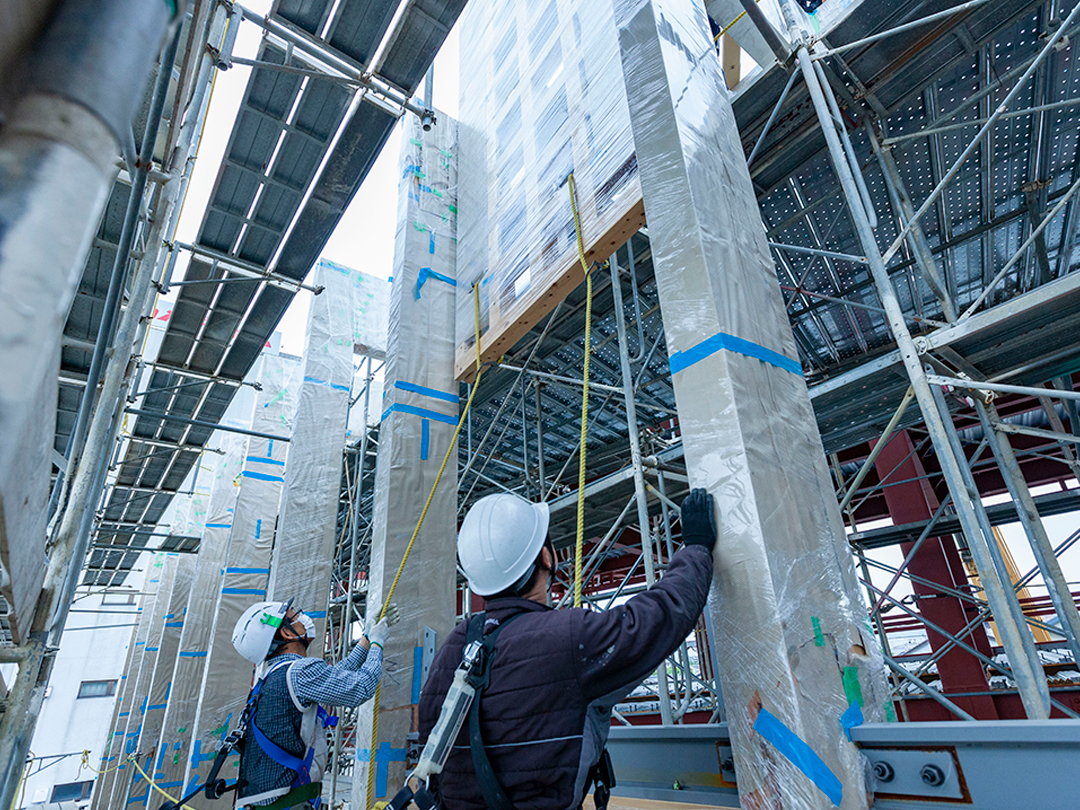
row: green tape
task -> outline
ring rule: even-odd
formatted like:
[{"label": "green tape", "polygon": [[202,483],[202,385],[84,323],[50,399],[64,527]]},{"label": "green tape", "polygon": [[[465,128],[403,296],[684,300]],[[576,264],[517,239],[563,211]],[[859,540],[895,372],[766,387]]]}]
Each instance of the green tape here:
[{"label": "green tape", "polygon": [[449,211],[457,215],[458,211],[457,206],[453,205],[449,205],[448,207]]},{"label": "green tape", "polygon": [[422,224],[414,221],[414,229],[420,232],[424,232],[428,229]]},{"label": "green tape", "polygon": [[170,11],[171,17],[176,17],[178,11],[177,0],[165,0],[165,2]]},{"label": "green tape", "polygon": [[845,694],[849,704],[856,703],[861,707],[864,705],[864,701],[861,689],[859,678],[858,668],[854,666],[849,666],[843,668],[843,682]]},{"label": "green tape", "polygon": [[811,621],[814,632],[815,645],[819,647],[825,647],[825,640],[822,631],[819,617],[811,616]]},{"label": "green tape", "polygon": [[426,179],[426,174],[421,172],[417,170],[414,170],[414,176],[418,179]]},{"label": "green tape", "polygon": [[439,198],[443,198],[443,193],[433,188],[431,193],[435,196]]},{"label": "green tape", "polygon": [[424,146],[420,140],[414,138],[410,138],[409,143],[416,146],[420,147]]},{"label": "green tape", "polygon": [[887,722],[898,722],[894,706],[892,700],[887,700],[885,703],[885,713]]}]

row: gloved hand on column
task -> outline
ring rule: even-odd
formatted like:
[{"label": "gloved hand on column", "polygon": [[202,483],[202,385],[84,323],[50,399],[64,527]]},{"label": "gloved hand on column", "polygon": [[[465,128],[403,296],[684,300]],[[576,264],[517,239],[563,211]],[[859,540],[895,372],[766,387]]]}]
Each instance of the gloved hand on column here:
[{"label": "gloved hand on column", "polygon": [[711,552],[716,544],[717,536],[714,497],[703,488],[694,488],[684,500],[681,507],[681,519],[683,543],[687,546],[694,545],[703,546]]},{"label": "gloved hand on column", "polygon": [[384,648],[386,639],[389,631],[389,627],[397,623],[400,617],[398,609],[395,603],[390,603],[386,609],[385,616],[380,620],[373,623],[369,620],[369,627],[365,630],[365,634],[370,644]]}]

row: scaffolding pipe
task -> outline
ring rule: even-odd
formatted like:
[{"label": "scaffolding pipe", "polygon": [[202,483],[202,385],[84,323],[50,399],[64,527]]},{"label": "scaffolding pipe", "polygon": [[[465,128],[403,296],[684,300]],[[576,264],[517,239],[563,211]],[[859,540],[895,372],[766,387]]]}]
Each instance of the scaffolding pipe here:
[{"label": "scaffolding pipe", "polygon": [[[1013,622],[1019,633],[1025,655],[1035,677],[1035,683],[1049,710],[1049,690],[1033,637],[1026,627],[1026,618],[1011,582],[1010,573],[982,502],[978,489],[955,428],[940,386],[932,386],[931,391],[954,455],[959,462],[962,481],[975,514],[993,569],[1003,586],[1007,606]],[[974,559],[978,559],[978,538],[969,536],[969,546]],[[1002,618],[995,609],[994,617],[999,628],[1003,625]],[[983,574],[980,569],[980,581]]]},{"label": "scaffolding pipe", "polygon": [[902,229],[886,252],[882,256],[882,262],[886,265],[895,255],[913,227],[930,208],[935,204],[947,185],[955,176],[963,164],[992,129],[998,120],[1036,70],[1055,47],[1080,12],[1080,3],[1077,3],[1053,35],[1048,38],[1044,47],[1027,68],[976,135],[941,179],[935,188],[916,212],[911,220]]},{"label": "scaffolding pipe", "polygon": [[900,420],[903,416],[914,396],[913,388],[909,385],[899,405],[866,459],[848,488],[839,506],[841,512],[845,511],[865,477],[873,466],[880,453],[889,442]]},{"label": "scaffolding pipe", "polygon": [[[943,280],[940,276],[930,245],[921,226],[916,222],[909,235],[909,244],[925,281],[941,303],[946,321],[953,324],[957,317],[954,305]],[[883,148],[871,127],[866,126],[867,134],[883,175],[888,192],[894,208],[903,225],[913,221],[915,211],[900,175],[891,148]]]},{"label": "scaffolding pipe", "polygon": [[1031,494],[1007,437],[999,437],[994,428],[995,423],[1000,422],[1000,417],[993,403],[987,405],[975,397],[973,401],[992,451],[1000,466],[1006,486],[1017,507],[1017,513],[1028,540],[1061,625],[1061,631],[1074,657],[1074,661],[1080,664],[1080,615]]},{"label": "scaffolding pipe", "polygon": [[[630,450],[638,521],[644,558],[645,582],[651,587],[656,578],[653,556],[653,543],[650,527],[634,394],[634,382],[629,355],[626,324],[617,254],[612,254],[609,261],[612,284],[614,315],[617,328],[619,351]],[[662,663],[657,669],[661,721],[663,725],[671,725],[673,721],[671,701],[667,680],[666,663]]]},{"label": "scaffolding pipe", "polygon": [[953,714],[965,721],[976,721],[974,717],[912,674],[908,670],[898,663],[888,654],[883,651],[882,655],[886,663],[895,673],[909,682],[926,695],[937,702]]},{"label": "scaffolding pipe", "polygon": [[791,51],[784,43],[775,29],[758,6],[758,0],[740,0],[744,12],[770,48],[780,65],[784,65],[790,60]]},{"label": "scaffolding pipe", "polygon": [[[177,26],[162,54],[134,174],[102,312],[101,319],[83,393],[64,455],[70,471],[80,466],[106,358],[106,353],[112,348],[115,320],[120,310],[120,300],[125,287],[131,254],[142,213],[150,168],[154,161],[154,150],[172,75],[172,67],[180,41],[181,27]],[[50,498],[50,517],[70,491],[70,477],[59,471]],[[103,405],[111,406],[113,401],[102,398]]]},{"label": "scaffolding pipe", "polygon": [[831,123],[829,106],[806,46],[802,44],[798,48],[797,57],[826,141],[835,172],[846,197],[854,226],[867,258],[877,291],[887,312],[890,329],[895,339],[942,468],[987,595],[1002,632],[1003,645],[1014,664],[1023,704],[1030,719],[1047,719],[1050,710],[1044,697],[1045,677],[1038,677],[1028,656],[1021,632],[1027,633],[1026,628],[1017,628],[1003,585],[997,574],[966,487],[958,458],[954,456],[949,438],[920,361],[919,353],[905,323],[903,313],[868,221],[861,207],[853,203],[859,200],[859,192],[835,129]]}]

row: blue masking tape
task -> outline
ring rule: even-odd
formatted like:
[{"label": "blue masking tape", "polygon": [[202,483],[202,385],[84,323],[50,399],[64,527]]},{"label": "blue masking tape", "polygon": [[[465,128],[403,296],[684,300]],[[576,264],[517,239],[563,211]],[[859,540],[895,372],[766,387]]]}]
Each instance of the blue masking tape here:
[{"label": "blue masking tape", "polygon": [[242,477],[258,480],[274,482],[283,482],[284,478],[281,476],[277,476],[246,470],[242,472]]},{"label": "blue masking tape", "polygon": [[419,702],[421,689],[421,681],[423,658],[423,648],[420,646],[414,646],[414,652],[412,678],[412,686],[411,703],[416,704]]},{"label": "blue masking tape", "polygon": [[331,383],[327,381],[318,379],[313,377],[305,376],[302,380],[307,383],[311,383],[331,388],[332,389],[349,393],[350,390],[348,386]]},{"label": "blue masking tape", "polygon": [[456,426],[458,421],[455,417],[450,416],[426,409],[398,403],[393,405],[384,412],[380,420],[383,421],[392,413],[396,412],[409,414],[429,419]]},{"label": "blue masking tape", "polygon": [[398,381],[393,384],[395,388],[409,392],[416,393],[449,402],[458,404],[460,400],[457,394],[434,389],[408,382]]},{"label": "blue masking tape", "polygon": [[851,729],[863,724],[864,718],[858,703],[852,702],[843,714],[840,719],[841,726],[848,740],[852,740],[851,733]]},{"label": "blue masking tape", "polygon": [[415,298],[419,300],[421,296],[420,293],[421,289],[429,277],[446,283],[456,288],[456,281],[447,276],[434,271],[429,267],[422,267],[419,272],[415,294]]},{"label": "blue masking tape", "polygon": [[727,350],[760,360],[803,377],[802,367],[799,362],[750,341],[720,332],[702,341],[689,349],[675,353],[669,359],[670,371],[674,374],[687,368],[721,350]]},{"label": "blue masking tape", "polygon": [[226,573],[231,574],[269,574],[269,568],[253,568],[231,567],[226,569]]},{"label": "blue masking tape", "polygon": [[263,463],[281,466],[284,466],[285,462],[268,457],[248,456],[246,460],[250,462],[254,462]]},{"label": "blue masking tape", "polygon": [[421,420],[421,435],[420,456],[421,460],[428,460],[430,437],[430,420],[425,418]]},{"label": "blue masking tape", "polygon": [[768,741],[812,782],[839,808],[842,801],[843,784],[807,743],[802,740],[779,720],[765,709],[761,709],[753,727],[756,732]]}]

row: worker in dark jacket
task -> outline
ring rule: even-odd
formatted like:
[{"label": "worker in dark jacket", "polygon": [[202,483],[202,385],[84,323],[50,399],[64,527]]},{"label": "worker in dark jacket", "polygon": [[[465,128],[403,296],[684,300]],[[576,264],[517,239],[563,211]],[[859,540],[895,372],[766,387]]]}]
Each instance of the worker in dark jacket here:
[{"label": "worker in dark jacket", "polygon": [[[580,806],[588,790],[590,771],[600,758],[609,732],[611,709],[672,653],[692,630],[706,602],[712,574],[712,550],[717,541],[712,496],[698,488],[687,497],[682,508],[683,549],[674,554],[662,579],[648,590],[605,612],[582,609],[552,610],[546,603],[557,560],[547,539],[548,505],[530,503],[507,493],[478,500],[465,518],[458,539],[458,557],[474,592],[486,598],[486,631],[510,621],[496,639],[489,684],[480,696],[479,724],[486,752],[500,788],[515,810],[572,810]],[[463,727],[441,773],[431,781],[441,810],[485,810],[486,803],[475,773],[467,726]],[[459,625],[436,654],[419,703],[419,736],[423,743],[432,730],[465,646],[468,621]]]}]

